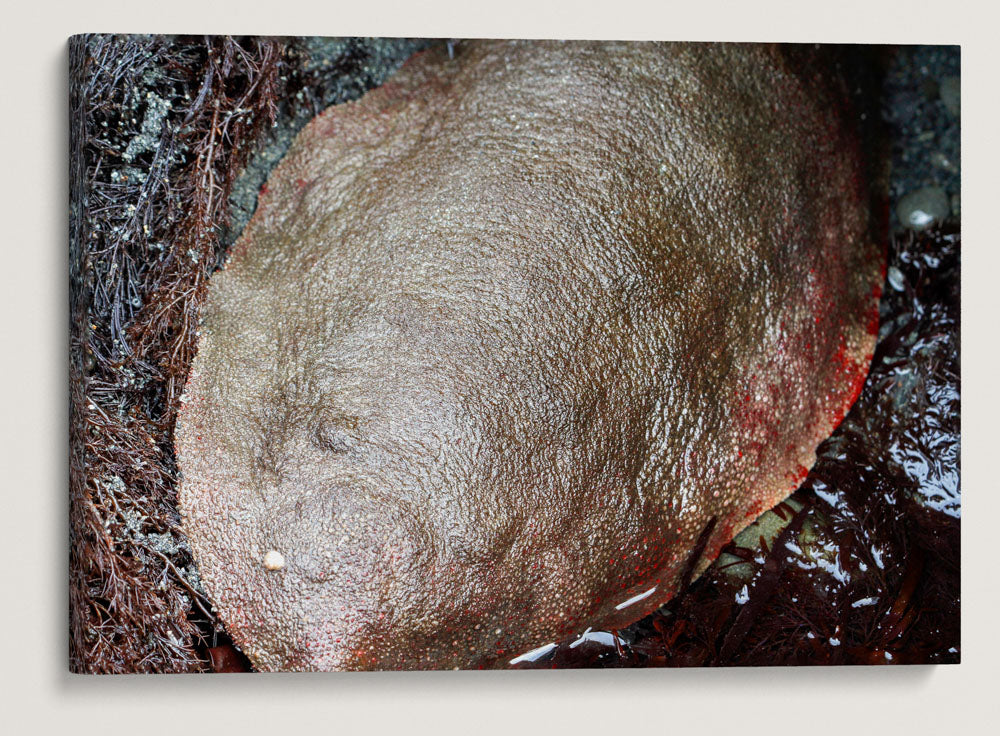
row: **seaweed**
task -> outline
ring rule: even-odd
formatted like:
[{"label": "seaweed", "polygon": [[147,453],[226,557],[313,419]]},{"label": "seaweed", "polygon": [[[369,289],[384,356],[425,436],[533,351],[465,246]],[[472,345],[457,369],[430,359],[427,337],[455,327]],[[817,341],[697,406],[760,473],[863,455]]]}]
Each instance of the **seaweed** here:
[{"label": "seaweed", "polygon": [[69,666],[72,671],[102,673],[203,671],[247,669],[246,659],[233,648],[203,591],[179,519],[176,502],[177,469],[172,443],[173,428],[196,343],[198,319],[208,276],[217,269],[255,207],[257,188],[296,132],[325,106],[358,97],[429,40],[127,35],[90,34],[70,39],[70,284]]},{"label": "seaweed", "polygon": [[277,40],[94,35],[73,37],[70,44],[71,104],[70,325],[70,669],[76,672],[155,672],[207,670],[204,639],[220,626],[202,589],[179,521],[175,498],[177,474],[170,437],[195,344],[198,314],[208,275],[220,260],[219,227],[226,222],[229,191],[251,148],[274,119],[283,65],[283,45]]}]

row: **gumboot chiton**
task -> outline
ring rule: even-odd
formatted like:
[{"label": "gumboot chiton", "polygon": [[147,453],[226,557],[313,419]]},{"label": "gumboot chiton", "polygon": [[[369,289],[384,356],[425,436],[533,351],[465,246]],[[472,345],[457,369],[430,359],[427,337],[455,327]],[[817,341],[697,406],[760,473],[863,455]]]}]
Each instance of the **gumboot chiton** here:
[{"label": "gumboot chiton", "polygon": [[181,468],[180,504],[202,579],[233,639],[260,670],[492,667],[591,626],[609,628],[636,620],[675,595],[687,561],[702,540],[697,574],[738,530],[794,489],[813,461],[815,447],[836,426],[860,390],[873,349],[882,254],[872,232],[859,147],[827,82],[793,67],[780,47],[622,43],[488,42],[467,44],[454,59],[435,49],[413,58],[384,87],[321,114],[302,132],[261,193],[257,212],[211,287],[175,444]]}]

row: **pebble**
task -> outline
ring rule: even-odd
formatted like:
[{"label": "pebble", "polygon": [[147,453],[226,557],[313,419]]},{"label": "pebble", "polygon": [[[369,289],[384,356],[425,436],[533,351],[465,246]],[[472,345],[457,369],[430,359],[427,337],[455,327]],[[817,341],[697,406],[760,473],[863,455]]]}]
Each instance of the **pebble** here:
[{"label": "pebble", "polygon": [[897,291],[903,292],[905,288],[905,278],[900,270],[895,266],[893,265],[888,267],[887,275],[888,283]]},{"label": "pebble", "polygon": [[283,555],[276,550],[269,550],[264,557],[264,565],[267,570],[274,571],[282,569],[285,564],[285,559]]},{"label": "pebble", "polygon": [[931,163],[936,167],[953,174],[957,174],[959,169],[955,162],[947,156],[942,151],[936,151],[931,154]]},{"label": "pebble", "polygon": [[955,76],[949,76],[941,80],[939,91],[940,98],[948,111],[956,118],[960,117],[960,78]]},{"label": "pebble", "polygon": [[941,222],[948,216],[950,209],[948,196],[941,187],[929,186],[910,192],[901,198],[897,206],[897,214],[901,223],[905,226],[918,231],[925,229],[935,222]]}]

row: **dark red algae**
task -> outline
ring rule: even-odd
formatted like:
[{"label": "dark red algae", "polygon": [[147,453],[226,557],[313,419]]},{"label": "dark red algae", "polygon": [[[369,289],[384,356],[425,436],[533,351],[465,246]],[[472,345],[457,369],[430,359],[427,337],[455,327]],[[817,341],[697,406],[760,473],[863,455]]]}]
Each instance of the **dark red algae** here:
[{"label": "dark red algae", "polygon": [[887,275],[880,304],[879,338],[872,366],[857,403],[831,437],[817,451],[818,459],[797,493],[773,510],[772,535],[745,533],[724,548],[721,557],[681,595],[632,626],[616,632],[592,632],[565,642],[537,661],[519,663],[522,668],[585,668],[711,666],[956,663],[960,661],[960,506],[959,473],[960,427],[960,232],[952,225],[930,231],[896,235],[891,243]]}]

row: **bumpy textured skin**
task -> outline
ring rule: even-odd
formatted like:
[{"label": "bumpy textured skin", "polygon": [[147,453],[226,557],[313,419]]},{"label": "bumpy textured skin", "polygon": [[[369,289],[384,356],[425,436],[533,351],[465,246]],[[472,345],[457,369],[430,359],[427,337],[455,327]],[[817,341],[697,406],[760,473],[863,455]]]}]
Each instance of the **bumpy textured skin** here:
[{"label": "bumpy textured skin", "polygon": [[[183,475],[179,499],[202,579],[234,640],[260,670],[492,667],[586,628],[625,625],[670,599],[700,535],[715,520],[698,572],[738,530],[794,489],[859,391],[873,350],[882,254],[871,233],[859,151],[825,82],[790,66],[777,47],[628,43],[484,42],[466,45],[454,60],[433,49],[412,59],[382,88],[323,113],[303,131],[262,192],[257,213],[212,284],[175,442]],[[282,569],[268,570],[263,560],[272,549],[285,557]]]}]

